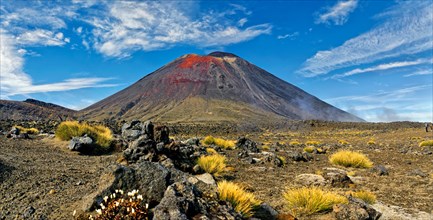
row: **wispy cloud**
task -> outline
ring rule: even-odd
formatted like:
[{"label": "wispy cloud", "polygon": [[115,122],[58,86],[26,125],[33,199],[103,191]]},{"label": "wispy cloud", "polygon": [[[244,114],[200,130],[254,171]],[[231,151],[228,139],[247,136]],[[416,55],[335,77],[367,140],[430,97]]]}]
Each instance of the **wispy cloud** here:
[{"label": "wispy cloud", "polygon": [[277,39],[284,39],[288,38],[292,40],[294,40],[298,35],[299,37],[299,32],[294,32],[292,33],[291,33],[283,35],[279,35],[278,34]]},{"label": "wispy cloud", "polygon": [[146,51],[159,50],[181,44],[192,45],[199,47],[206,47],[223,46],[237,43],[249,40],[263,34],[270,34],[272,27],[270,24],[261,24],[245,27],[246,18],[239,19],[230,18],[240,11],[247,11],[238,5],[231,5],[235,8],[222,12],[215,12],[211,11],[201,16],[193,16],[186,13],[178,3],[170,1],[164,2],[149,1],[143,2],[117,1],[115,2],[108,2],[106,6],[107,11],[101,11],[95,16],[86,17],[83,19],[93,27],[93,47],[99,52],[110,57],[126,57],[139,50]]},{"label": "wispy cloud", "polygon": [[432,84],[428,84],[424,85],[420,85],[407,87],[405,88],[388,91],[378,91],[369,95],[353,96],[343,96],[324,100],[331,104],[354,114],[368,121],[377,122],[382,121],[399,121],[403,120],[414,121],[426,121],[430,120],[432,104],[431,103],[431,98]]},{"label": "wispy cloud", "polygon": [[369,31],[347,41],[342,45],[330,50],[322,51],[317,52],[314,56],[306,60],[302,68],[297,72],[306,77],[312,77],[329,73],[337,69],[375,62],[388,58],[392,58],[407,55],[417,54],[422,52],[431,50],[433,42],[432,25],[433,27],[433,2],[429,1],[421,2],[416,0],[416,3],[408,1],[402,1],[382,16],[386,18],[384,22]]},{"label": "wispy cloud", "polygon": [[323,23],[330,24],[328,23],[333,23],[336,25],[342,25],[347,22],[350,13],[354,11],[356,8],[358,4],[358,0],[348,0],[346,1],[340,1],[332,7],[326,9],[326,11],[320,14],[318,14],[315,23],[318,24]]},{"label": "wispy cloud", "polygon": [[405,67],[418,65],[422,64],[431,63],[431,59],[417,59],[419,60],[412,61],[408,61],[394,62],[377,65],[376,66],[362,69],[363,68],[357,68],[353,70],[340,74],[335,75],[330,78],[334,79],[337,79],[345,77],[363,73],[378,71],[382,71],[390,69]]},{"label": "wispy cloud", "polygon": [[421,75],[431,75],[433,74],[433,70],[431,69],[424,69],[426,70],[422,70],[416,71],[412,73],[404,75],[404,77],[418,76]]}]

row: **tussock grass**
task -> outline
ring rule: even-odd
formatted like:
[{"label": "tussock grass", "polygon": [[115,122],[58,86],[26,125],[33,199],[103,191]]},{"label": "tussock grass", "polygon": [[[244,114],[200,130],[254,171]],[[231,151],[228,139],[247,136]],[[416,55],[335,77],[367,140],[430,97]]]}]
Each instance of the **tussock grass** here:
[{"label": "tussock grass", "polygon": [[429,146],[433,146],[433,140],[425,140],[427,141],[423,141],[419,143],[419,146],[422,147]]},{"label": "tussock grass", "polygon": [[65,141],[72,139],[72,137],[80,137],[86,134],[94,140],[96,144],[102,147],[109,147],[111,143],[112,139],[112,134],[111,130],[107,127],[100,125],[93,126],[86,123],[80,123],[76,121],[65,121],[60,124],[57,128],[55,134],[58,139]]},{"label": "tussock grass", "polygon": [[308,153],[313,153],[314,151],[315,149],[316,151],[316,147],[312,146],[308,146],[303,149],[303,150]]},{"label": "tussock grass", "polygon": [[338,140],[338,143],[342,145],[347,145],[350,143],[344,140]]},{"label": "tussock grass", "polygon": [[205,145],[212,145],[212,144],[216,145],[225,149],[234,149],[235,147],[235,141],[231,140],[225,140],[220,138],[216,138],[212,136],[206,136],[202,142]]},{"label": "tussock grass", "polygon": [[218,189],[219,199],[226,201],[231,203],[237,212],[239,212],[246,218],[251,217],[254,213],[254,209],[260,205],[261,201],[257,200],[253,194],[245,191],[245,188],[237,184],[230,182],[224,180],[218,183]]},{"label": "tussock grass", "polygon": [[367,144],[370,145],[375,145],[376,143],[374,139],[372,139],[368,141]]},{"label": "tussock grass", "polygon": [[373,164],[364,154],[356,152],[346,150],[342,150],[330,156],[329,160],[332,164],[339,165],[346,167],[363,168],[370,168],[374,165]]},{"label": "tussock grass", "polygon": [[34,134],[39,134],[39,130],[35,128],[26,128],[22,126],[16,125],[17,126],[12,126],[20,130],[21,133]]},{"label": "tussock grass", "polygon": [[211,148],[206,148],[206,151],[207,153],[212,155],[213,154],[217,154],[217,151],[215,149]]},{"label": "tussock grass", "polygon": [[319,212],[323,212],[331,210],[334,204],[344,204],[348,203],[347,198],[332,192],[328,192],[316,187],[303,187],[301,188],[289,189],[284,192],[283,196],[286,202],[289,209],[295,215],[304,214],[308,215]]},{"label": "tussock grass", "polygon": [[206,172],[215,176],[219,175],[225,170],[226,166],[226,160],[225,156],[216,153],[216,154],[211,155],[207,156],[202,156],[198,159],[197,164]]},{"label": "tussock grass", "polygon": [[292,146],[297,146],[301,144],[300,142],[296,141],[293,141],[289,142],[289,145]]},{"label": "tussock grass", "polygon": [[306,145],[309,146],[307,145],[317,146],[321,144],[319,141],[309,140],[311,141],[308,141],[304,144]]},{"label": "tussock grass", "polygon": [[360,199],[369,204],[373,204],[376,203],[376,195],[374,193],[367,191],[359,191],[357,192],[350,192],[350,195],[356,198]]}]

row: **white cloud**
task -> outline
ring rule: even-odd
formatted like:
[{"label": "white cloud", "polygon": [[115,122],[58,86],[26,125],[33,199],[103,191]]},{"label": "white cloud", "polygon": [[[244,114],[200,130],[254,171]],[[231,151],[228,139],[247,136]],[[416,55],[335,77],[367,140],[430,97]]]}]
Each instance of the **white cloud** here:
[{"label": "white cloud", "polygon": [[238,21],[238,26],[243,27],[244,25],[248,20],[247,18],[243,18]]},{"label": "white cloud", "polygon": [[76,31],[78,34],[81,34],[83,29],[81,26],[77,28]]},{"label": "white cloud", "polygon": [[62,32],[58,32],[55,36],[58,40],[62,40],[64,37],[63,33]]},{"label": "white cloud", "polygon": [[279,35],[278,34],[277,39],[284,39],[288,38],[292,40],[294,40],[298,35],[299,37],[299,32],[294,32],[292,33],[283,35]]},{"label": "white cloud", "polygon": [[421,2],[417,1],[416,3],[404,1],[387,13],[387,19],[381,24],[369,31],[347,41],[342,45],[330,50],[322,51],[317,52],[314,56],[306,60],[302,68],[297,72],[306,77],[312,77],[325,74],[341,68],[374,62],[387,58],[392,58],[407,55],[417,54],[422,52],[431,50],[431,46],[433,43],[433,35],[432,31],[433,21],[433,3],[430,1]]},{"label": "white cloud", "polygon": [[44,92],[63,91],[93,87],[103,87],[116,86],[112,84],[101,84],[106,81],[110,78],[84,78],[68,79],[62,82],[37,85],[33,84],[31,77],[23,71],[24,60],[23,57],[27,52],[26,50],[18,47],[16,39],[4,30],[0,29],[0,52],[1,56],[0,65],[0,85],[1,90],[0,95],[0,99],[8,99],[10,96]]},{"label": "white cloud", "polygon": [[239,21],[227,18],[238,12],[247,10],[237,5],[233,5],[234,8],[228,11],[219,13],[215,12],[210,12],[203,16],[192,16],[184,12],[177,2],[156,2],[152,1],[144,2],[140,2],[117,1],[107,3],[108,12],[101,11],[100,13],[108,16],[97,16],[84,18],[84,20],[94,27],[93,32],[93,47],[99,52],[107,56],[116,57],[127,57],[132,53],[139,50],[146,51],[159,50],[181,44],[194,45],[200,47],[207,47],[222,46],[246,41],[263,34],[269,34],[271,30],[272,26],[268,24],[263,24],[255,25],[243,28],[237,26],[246,23],[245,19]]},{"label": "white cloud", "polygon": [[358,4],[358,0],[348,0],[346,1],[341,1],[337,2],[337,4],[332,7],[327,9],[325,13],[319,14],[315,22],[317,24],[324,23],[328,24],[332,22],[336,25],[341,25],[347,22],[350,13],[354,11],[356,8]]},{"label": "white cloud", "polygon": [[331,77],[333,79],[337,79],[362,73],[378,71],[382,71],[390,69],[405,67],[423,64],[427,63],[431,63],[431,61],[427,59],[417,59],[419,60],[411,61],[405,61],[388,63],[382,64],[372,67],[361,69],[362,68],[357,68],[353,70],[340,74],[335,75]]}]

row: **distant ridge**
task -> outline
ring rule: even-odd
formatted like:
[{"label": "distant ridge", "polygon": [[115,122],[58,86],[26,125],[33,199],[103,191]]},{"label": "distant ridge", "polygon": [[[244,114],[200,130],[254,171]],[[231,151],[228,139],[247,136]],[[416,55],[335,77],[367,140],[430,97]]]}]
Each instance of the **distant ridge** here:
[{"label": "distant ridge", "polygon": [[24,101],[18,101],[0,100],[0,120],[5,120],[9,119],[16,120],[64,120],[73,118],[76,112],[76,111],[57,105],[50,103],[46,103],[38,100],[32,99],[28,99]]},{"label": "distant ridge", "polygon": [[268,122],[286,120],[306,120],[311,119],[335,121],[353,121],[358,122],[364,120],[330,105],[309,94],[297,87],[280,79],[234,54],[222,52],[214,52],[204,56],[190,54],[182,56],[144,77],[132,85],[117,93],[78,112],[83,118],[100,120],[108,118],[123,119],[150,119],[163,122],[222,122],[226,121],[238,123]]}]

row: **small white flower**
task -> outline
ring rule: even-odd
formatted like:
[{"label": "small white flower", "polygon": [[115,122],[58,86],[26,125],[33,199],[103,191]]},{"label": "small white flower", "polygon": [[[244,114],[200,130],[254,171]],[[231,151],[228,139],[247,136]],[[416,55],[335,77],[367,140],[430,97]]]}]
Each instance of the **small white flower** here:
[{"label": "small white flower", "polygon": [[115,202],[116,207],[120,205],[120,203],[119,202]]},{"label": "small white flower", "polygon": [[130,208],[132,209],[131,212],[131,213],[135,213],[135,212],[134,208]]},{"label": "small white flower", "polygon": [[101,205],[101,209],[105,209],[105,206],[101,203],[100,207]]},{"label": "small white flower", "polygon": [[116,194],[114,192],[112,195],[113,199],[116,198]]},{"label": "small white flower", "polygon": [[106,196],[102,199],[106,202],[107,202],[109,197],[107,196]]},{"label": "small white flower", "polygon": [[89,217],[90,220],[93,220],[93,216],[91,214]]},{"label": "small white flower", "polygon": [[119,190],[120,194],[122,194],[123,196],[124,192],[123,190]]},{"label": "small white flower", "polygon": [[73,216],[77,215],[76,214],[76,210],[73,211]]},{"label": "small white flower", "polygon": [[102,214],[102,210],[100,209],[96,209],[96,212],[101,215]]},{"label": "small white flower", "polygon": [[119,190],[117,189],[116,188],[115,193],[119,193]]},{"label": "small white flower", "polygon": [[129,207],[127,207],[127,212],[129,212]]},{"label": "small white flower", "polygon": [[132,202],[132,199],[130,199],[129,202]]},{"label": "small white flower", "polygon": [[147,210],[149,206],[149,204],[146,203],[145,207],[146,207]]},{"label": "small white flower", "polygon": [[122,204],[124,201],[124,199],[121,199]]},{"label": "small white flower", "polygon": [[142,200],[143,200],[143,196],[141,195],[139,195],[138,194],[137,199]]}]

